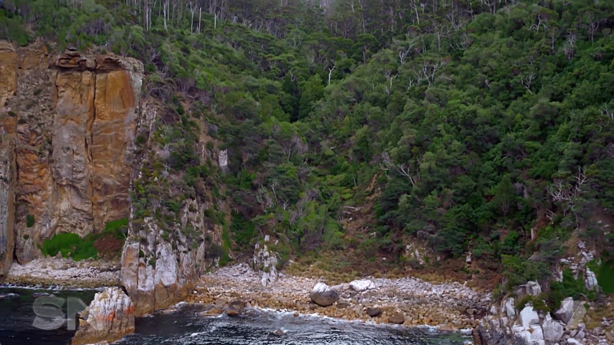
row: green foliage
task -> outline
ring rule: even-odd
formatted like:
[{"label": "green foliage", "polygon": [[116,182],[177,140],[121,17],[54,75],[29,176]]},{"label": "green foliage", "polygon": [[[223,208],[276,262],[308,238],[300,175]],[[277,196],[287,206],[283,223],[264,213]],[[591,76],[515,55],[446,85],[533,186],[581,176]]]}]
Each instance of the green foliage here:
[{"label": "green foliage", "polygon": [[116,238],[121,240],[125,239],[128,229],[128,221],[127,217],[122,219],[115,220],[107,223],[103,233],[108,234],[112,234]]},{"label": "green foliage", "polygon": [[35,217],[33,215],[29,214],[27,215],[26,216],[26,226],[29,228],[33,226],[34,226],[35,222]]},{"label": "green foliage", "polygon": [[234,213],[232,215],[232,221],[230,229],[233,236],[234,241],[241,246],[245,246],[249,245],[256,232],[255,225],[250,221],[244,218],[242,214]]},{"label": "green foliage", "polygon": [[563,272],[563,278],[561,282],[551,282],[550,287],[551,291],[548,298],[550,303],[554,308],[558,309],[562,300],[567,297],[572,297],[575,299],[585,298],[594,299],[595,295],[594,291],[587,291],[582,274],[579,274],[578,279],[575,279],[570,269],[566,268]]},{"label": "green foliage", "polygon": [[549,297],[545,294],[540,294],[539,296],[535,296],[529,295],[525,296],[517,302],[515,306],[517,310],[522,310],[526,304],[530,303],[533,307],[533,309],[540,311],[546,312],[550,312],[551,308],[547,304],[545,300]]},{"label": "green foliage", "polygon": [[599,286],[605,294],[610,294],[614,293],[614,263],[607,261],[602,262],[600,265],[595,261],[590,261],[587,265],[596,275],[598,282]]},{"label": "green foliage", "polygon": [[59,253],[65,258],[70,257],[77,261],[90,258],[97,259],[98,252],[94,246],[94,239],[92,238],[84,239],[73,233],[62,233],[56,235],[49,239],[45,240],[41,248],[43,255],[48,256],[55,256]]},{"label": "green foliage", "polygon": [[536,262],[531,260],[527,260],[517,256],[502,255],[502,260],[504,271],[503,275],[507,280],[507,290],[510,291],[514,286],[523,284],[529,281],[547,281],[550,276],[550,273],[547,265],[541,262]]},{"label": "green foliage", "polygon": [[108,222],[105,228],[101,233],[93,234],[89,234],[83,238],[73,233],[60,233],[44,241],[40,249],[43,255],[48,256],[55,256],[59,253],[64,257],[71,257],[74,261],[84,260],[90,258],[97,259],[99,253],[94,245],[97,240],[106,235],[111,235],[118,240],[125,241],[128,224],[128,218],[116,220]]}]

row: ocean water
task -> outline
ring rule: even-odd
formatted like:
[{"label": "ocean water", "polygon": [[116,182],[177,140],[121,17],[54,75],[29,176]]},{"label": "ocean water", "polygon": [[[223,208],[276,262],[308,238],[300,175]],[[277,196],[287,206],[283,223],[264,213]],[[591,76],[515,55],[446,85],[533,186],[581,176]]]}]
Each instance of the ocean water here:
[{"label": "ocean water", "polygon": [[[266,345],[316,344],[329,345],[371,345],[375,344],[388,345],[404,344],[417,345],[462,345],[470,342],[469,336],[458,332],[440,332],[430,328],[410,328],[395,326],[366,324],[313,316],[302,316],[296,317],[291,313],[257,310],[249,310],[245,315],[238,317],[219,316],[205,317],[197,315],[203,310],[198,306],[183,304],[174,313],[159,313],[150,317],[136,318],[136,333],[128,336],[117,343],[124,345],[202,345],[206,344],[227,345],[261,344]],[[60,345],[69,344],[74,331],[67,330],[65,325],[57,330],[40,330],[33,326],[35,315],[32,305],[40,293],[51,293],[60,298],[77,297],[89,304],[96,291],[46,290],[7,288],[0,288],[0,345]]]}]

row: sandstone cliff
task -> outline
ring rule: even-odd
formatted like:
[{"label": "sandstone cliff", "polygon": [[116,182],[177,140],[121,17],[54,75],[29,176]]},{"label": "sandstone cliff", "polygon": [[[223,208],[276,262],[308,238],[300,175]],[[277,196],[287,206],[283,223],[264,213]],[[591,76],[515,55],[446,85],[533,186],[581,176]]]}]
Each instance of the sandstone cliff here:
[{"label": "sandstone cliff", "polygon": [[95,54],[68,50],[61,54],[50,54],[47,46],[40,42],[18,49],[5,42],[0,42],[0,188],[0,276],[6,272],[15,258],[21,265],[41,256],[40,245],[46,240],[60,233],[75,233],[82,237],[102,231],[109,221],[129,218],[129,228],[122,256],[122,282],[135,305],[135,315],[143,315],[174,304],[184,298],[206,266],[216,260],[205,255],[207,244],[220,243],[222,226],[205,216],[205,210],[214,208],[223,211],[227,208],[223,200],[216,200],[202,176],[196,186],[185,186],[181,168],[168,168],[173,145],[185,145],[184,149],[195,153],[192,166],[208,166],[213,173],[221,156],[204,128],[192,134],[193,140],[186,144],[183,136],[176,137],[181,143],[161,144],[163,136],[175,133],[178,127],[167,124],[176,114],[163,102],[141,96],[144,74],[143,65],[140,61],[111,54]]},{"label": "sandstone cliff", "polygon": [[14,152],[14,143],[12,139],[12,135],[15,125],[14,119],[10,118],[0,119],[0,277],[5,276],[9,269],[13,260],[14,241],[14,212],[15,190],[15,176],[16,170]]},{"label": "sandstone cliff", "polygon": [[[0,80],[5,81],[0,91],[3,118],[14,117],[17,122],[14,132],[8,135],[14,146],[12,153],[19,168],[10,181],[16,188],[16,203],[14,213],[15,241],[15,256],[22,264],[40,256],[39,245],[46,239],[58,233],[69,232],[83,236],[103,228],[108,221],[127,217],[129,213],[129,188],[135,127],[138,119],[138,103],[143,73],[142,64],[136,60],[109,55],[101,56],[83,56],[76,52],[67,52],[49,60],[46,46],[41,43],[17,50],[4,43],[0,48]],[[13,257],[7,245],[3,245],[5,251]]]}]

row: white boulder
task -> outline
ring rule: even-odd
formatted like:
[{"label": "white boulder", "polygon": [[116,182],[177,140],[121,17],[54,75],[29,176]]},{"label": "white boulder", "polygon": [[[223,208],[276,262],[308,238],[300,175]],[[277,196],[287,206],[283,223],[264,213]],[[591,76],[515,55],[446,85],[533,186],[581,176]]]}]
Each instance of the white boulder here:
[{"label": "white boulder", "polygon": [[537,325],[532,325],[531,328],[531,340],[534,344],[537,343],[543,344],[544,342],[544,334],[541,326]]},{"label": "white boulder", "polygon": [[362,292],[367,290],[371,290],[376,288],[376,286],[373,281],[364,279],[362,280],[355,280],[351,282],[350,283],[350,288],[358,292]]},{"label": "white boulder", "polygon": [[541,294],[542,290],[540,284],[534,281],[529,281],[526,285],[526,293],[529,295],[536,296],[540,294]]},{"label": "white boulder", "polygon": [[570,321],[574,311],[574,303],[573,298],[569,297],[564,299],[561,303],[561,307],[555,312],[555,316],[566,324]]},{"label": "white boulder", "polygon": [[508,318],[511,318],[515,316],[516,314],[514,303],[514,298],[510,297],[511,298],[507,298],[504,303],[504,309]]},{"label": "white boulder", "polygon": [[585,281],[585,285],[588,290],[594,290],[598,288],[598,282],[595,273],[591,271],[587,266],[586,268]]},{"label": "white boulder", "polygon": [[526,306],[520,313],[520,322],[523,328],[525,329],[529,329],[531,325],[538,324],[540,320],[539,317],[538,312],[534,311],[532,306]]},{"label": "white boulder", "polygon": [[317,283],[313,288],[310,293],[310,297],[313,302],[323,307],[329,306],[336,302],[340,298],[337,292],[329,288],[326,284],[322,283]]},{"label": "white boulder", "polygon": [[542,325],[544,336],[544,340],[551,342],[556,342],[560,341],[563,336],[564,332],[564,326],[566,326],[562,322],[557,320],[553,320],[549,313],[547,314],[544,321]]}]

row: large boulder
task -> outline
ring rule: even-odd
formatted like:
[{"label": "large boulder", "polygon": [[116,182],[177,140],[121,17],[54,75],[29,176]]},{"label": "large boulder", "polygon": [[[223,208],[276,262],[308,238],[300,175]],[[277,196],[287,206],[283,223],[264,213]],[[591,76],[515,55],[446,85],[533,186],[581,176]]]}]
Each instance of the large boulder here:
[{"label": "large boulder", "polygon": [[324,283],[317,283],[313,288],[310,293],[310,297],[313,302],[323,307],[329,306],[336,302],[339,298],[338,293],[330,288]]},{"label": "large boulder", "polygon": [[557,320],[553,320],[549,313],[547,314],[544,321],[542,325],[543,333],[544,340],[555,343],[561,340],[563,336],[564,332],[564,326],[565,326],[562,322]]},{"label": "large boulder", "polygon": [[555,312],[555,316],[566,324],[570,321],[574,311],[574,303],[573,298],[569,297],[564,299],[561,303],[561,307]]},{"label": "large boulder", "polygon": [[535,345],[545,345],[544,336],[543,331],[541,326],[537,325],[532,325],[531,328],[531,343]]},{"label": "large boulder", "polygon": [[365,279],[361,279],[363,280],[355,280],[349,283],[350,286],[354,291],[361,292],[374,289],[376,288],[376,286],[373,281]]},{"label": "large boulder", "polygon": [[584,304],[584,303],[577,302],[573,304],[577,305],[574,309],[573,315],[568,323],[566,328],[569,330],[572,330],[577,328],[581,328],[581,324],[583,324],[583,320],[587,312],[587,310]]},{"label": "large boulder", "polygon": [[[254,252],[253,263],[256,268],[260,271],[261,279],[261,284],[264,286],[269,286],[273,284],[278,278],[278,273],[277,269],[278,261],[278,255],[268,248],[266,244],[256,243]],[[268,242],[269,237],[268,234],[265,238],[265,242]]]},{"label": "large boulder", "polygon": [[540,320],[539,317],[538,312],[534,311],[532,306],[526,306],[520,313],[520,322],[523,328],[525,329],[529,329],[531,325],[538,324]]},{"label": "large boulder", "polygon": [[120,288],[114,287],[112,288],[106,288],[101,292],[97,293],[94,298],[89,307],[84,310],[80,315],[79,324],[77,331],[72,340],[71,345],[77,345],[89,344],[106,341],[112,342],[122,338],[123,336],[134,333],[135,327],[135,307],[130,298]]}]

